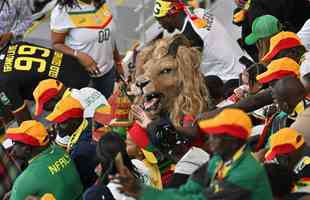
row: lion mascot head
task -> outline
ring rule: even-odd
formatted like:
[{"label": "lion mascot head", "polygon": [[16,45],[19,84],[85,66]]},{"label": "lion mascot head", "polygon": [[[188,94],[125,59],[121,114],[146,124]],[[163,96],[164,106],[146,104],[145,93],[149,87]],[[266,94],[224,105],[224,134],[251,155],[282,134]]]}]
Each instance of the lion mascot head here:
[{"label": "lion mascot head", "polygon": [[182,123],[182,116],[187,115],[194,116],[207,110],[209,97],[207,89],[204,83],[202,74],[200,72],[199,68],[201,61],[201,55],[200,51],[190,46],[190,42],[182,35],[175,35],[177,36],[158,40],[152,44],[146,47],[137,55],[136,64],[132,86],[136,92],[135,92],[135,104],[138,104],[144,108],[144,110],[154,115],[159,115],[160,113],[167,112],[170,114],[170,118],[175,127],[180,127]]}]

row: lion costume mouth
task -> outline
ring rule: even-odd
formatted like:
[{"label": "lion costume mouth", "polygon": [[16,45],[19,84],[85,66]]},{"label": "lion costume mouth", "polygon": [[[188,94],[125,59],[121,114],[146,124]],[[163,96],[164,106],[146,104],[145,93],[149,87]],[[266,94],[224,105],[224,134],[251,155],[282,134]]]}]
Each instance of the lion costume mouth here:
[{"label": "lion costume mouth", "polygon": [[160,105],[162,94],[158,92],[151,92],[153,93],[149,93],[144,95],[144,99],[143,106],[145,111],[154,111],[158,110],[158,109]]}]

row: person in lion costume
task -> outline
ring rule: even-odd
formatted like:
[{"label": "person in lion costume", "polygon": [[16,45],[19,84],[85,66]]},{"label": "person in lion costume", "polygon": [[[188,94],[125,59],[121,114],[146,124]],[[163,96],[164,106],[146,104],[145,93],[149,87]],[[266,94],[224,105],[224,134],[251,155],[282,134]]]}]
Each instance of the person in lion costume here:
[{"label": "person in lion costume", "polygon": [[137,55],[136,64],[132,86],[135,96],[134,104],[141,106],[142,108],[152,116],[157,116],[163,113],[169,113],[169,118],[175,127],[180,127],[184,126],[184,117],[188,119],[188,115],[192,118],[201,113],[207,111],[208,107],[209,97],[208,91],[204,83],[203,76],[200,71],[201,55],[199,50],[191,47],[190,42],[182,35],[174,35],[176,36],[158,40],[152,44],[146,47]]}]

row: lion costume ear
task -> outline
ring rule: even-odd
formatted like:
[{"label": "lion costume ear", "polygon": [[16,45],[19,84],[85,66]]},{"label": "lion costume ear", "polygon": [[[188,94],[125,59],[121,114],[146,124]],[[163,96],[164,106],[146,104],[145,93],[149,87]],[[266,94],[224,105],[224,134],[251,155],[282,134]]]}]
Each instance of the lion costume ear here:
[{"label": "lion costume ear", "polygon": [[176,57],[177,53],[179,47],[182,46],[190,47],[191,45],[190,46],[190,41],[182,34],[179,34],[175,35],[172,39],[168,48],[168,55],[170,55],[174,57]]}]

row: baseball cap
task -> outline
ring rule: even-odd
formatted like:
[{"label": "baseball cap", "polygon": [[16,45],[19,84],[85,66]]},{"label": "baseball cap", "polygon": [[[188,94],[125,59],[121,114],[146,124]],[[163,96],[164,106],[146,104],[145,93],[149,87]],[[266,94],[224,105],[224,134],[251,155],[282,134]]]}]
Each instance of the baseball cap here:
[{"label": "baseball cap", "polygon": [[291,128],[286,128],[279,130],[277,133],[273,134],[270,138],[270,149],[265,155],[265,160],[269,161],[274,159],[276,156],[290,153],[296,150],[301,147],[304,143],[304,139],[302,135],[303,134],[298,133],[295,129]]},{"label": "baseball cap", "polygon": [[298,63],[296,63],[293,59],[286,57],[272,61],[267,67],[267,71],[257,76],[256,78],[261,84],[268,83],[274,80],[278,80],[284,77],[289,76],[296,76],[298,79],[300,76],[300,70],[299,72],[300,67]]},{"label": "baseball cap", "polygon": [[33,120],[23,121],[22,124],[17,128],[10,128],[6,131],[7,137],[7,138],[12,140],[14,142],[19,142],[33,146],[44,146],[48,144],[49,140],[48,133],[46,129],[43,124],[37,121]]},{"label": "baseball cap", "polygon": [[279,20],[275,17],[271,15],[262,15],[264,16],[257,17],[254,21],[252,25],[252,33],[245,38],[245,43],[248,45],[252,45],[254,44],[260,39],[271,36],[279,32],[280,31],[279,26]]},{"label": "baseball cap", "polygon": [[269,61],[273,59],[278,53],[286,49],[287,49],[303,45],[300,39],[295,33],[291,32],[281,32],[271,38],[270,41],[270,45],[269,50],[266,54],[262,59],[262,61]]},{"label": "baseball cap", "polygon": [[56,105],[52,113],[49,114],[46,118],[47,120],[52,122],[61,123],[69,119],[76,118],[83,118],[83,108],[79,101],[70,96],[68,96],[63,98],[56,104]]},{"label": "baseball cap", "polygon": [[155,149],[151,143],[149,138],[144,129],[141,127],[136,123],[134,123],[132,127],[128,130],[128,133],[135,144],[140,148],[144,155],[147,161],[153,164],[156,164],[157,162],[156,156],[153,153]]},{"label": "baseball cap", "polygon": [[227,135],[244,140],[245,140],[249,137],[251,132],[252,124],[251,120],[246,113],[241,110],[237,109],[224,109],[223,111],[213,118],[211,119],[203,120],[198,122],[198,124],[200,128],[205,134],[214,135],[218,135],[223,134]]},{"label": "baseball cap", "polygon": [[47,102],[53,97],[57,95],[61,90],[63,88],[63,84],[59,81],[54,79],[47,79],[40,82],[33,92],[33,96],[35,101],[35,115],[37,116],[41,114],[42,114],[44,105]]}]

